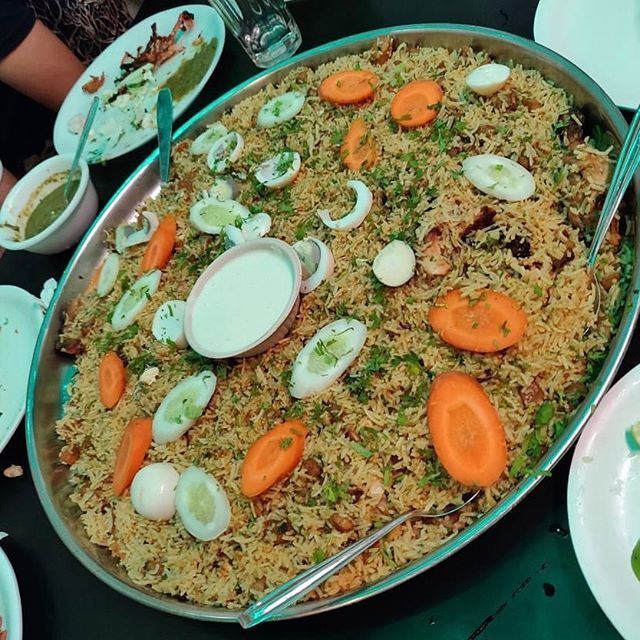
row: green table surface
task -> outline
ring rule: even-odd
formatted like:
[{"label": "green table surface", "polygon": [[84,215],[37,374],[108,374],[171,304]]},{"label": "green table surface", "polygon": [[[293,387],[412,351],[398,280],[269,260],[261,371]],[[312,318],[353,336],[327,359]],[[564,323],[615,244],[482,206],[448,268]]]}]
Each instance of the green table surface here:
[{"label": "green table surface", "polygon": [[[577,564],[568,531],[566,493],[570,455],[518,506],[489,532],[438,567],[391,591],[349,608],[303,620],[274,623],[243,632],[237,625],[205,623],[174,617],[135,603],[108,588],[81,566],[63,546],[46,519],[30,479],[22,427],[0,457],[0,469],[14,463],[24,466],[25,476],[10,480],[0,476],[0,528],[11,535],[2,545],[14,565],[21,589],[25,640],[202,639],[275,638],[431,638],[435,640],[496,639],[540,640],[562,638],[610,640],[620,638],[593,598]],[[498,28],[531,38],[536,0],[449,0],[442,2],[423,0],[309,0],[289,5],[303,33],[303,50],[340,37],[380,27],[422,22],[458,22]],[[72,252],[48,257],[19,252],[5,254],[0,261],[0,284],[15,284],[37,294],[46,278],[60,276]],[[257,71],[230,35],[218,67],[202,94],[181,120],[186,119],[219,95]],[[103,167],[92,167],[92,176],[103,206],[112,193],[153,148],[151,144]],[[626,372],[640,359],[640,339],[636,336],[620,372]],[[163,0],[146,0],[141,18],[172,5]]]}]

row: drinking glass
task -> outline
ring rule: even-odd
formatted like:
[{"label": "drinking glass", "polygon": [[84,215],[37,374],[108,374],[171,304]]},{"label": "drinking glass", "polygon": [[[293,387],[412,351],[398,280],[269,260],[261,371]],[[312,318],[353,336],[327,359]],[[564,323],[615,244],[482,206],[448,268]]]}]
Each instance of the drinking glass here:
[{"label": "drinking glass", "polygon": [[272,66],[293,55],[301,43],[301,35],[298,27],[283,0],[207,0],[220,13],[227,27],[240,43],[256,66],[263,68]]}]

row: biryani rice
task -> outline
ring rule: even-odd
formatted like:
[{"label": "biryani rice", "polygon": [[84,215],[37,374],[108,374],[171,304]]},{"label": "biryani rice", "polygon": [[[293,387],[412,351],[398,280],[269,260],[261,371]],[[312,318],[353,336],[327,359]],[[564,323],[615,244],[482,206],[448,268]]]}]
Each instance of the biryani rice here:
[{"label": "biryani rice", "polygon": [[[295,328],[276,348],[260,356],[219,365],[157,343],[150,332],[154,311],[168,299],[186,299],[198,275],[222,250],[220,239],[198,233],[188,222],[188,209],[213,182],[202,156],[189,156],[187,143],[176,145],[172,178],[156,199],[145,202],[140,208],[178,217],[178,250],[163,273],[160,287],[131,330],[115,336],[105,320],[128,283],[135,281],[143,248],[128,249],[115,290],[104,300],[88,293],[65,326],[63,338],[81,335],[86,352],[79,356],[70,398],[56,429],[76,459],[71,468],[72,496],[91,542],[110,549],[134,583],[205,605],[239,608],[397,515],[414,507],[439,510],[459,501],[465,489],[450,479],[436,461],[427,429],[425,404],[432,376],[455,368],[480,380],[505,424],[510,468],[535,465],[525,452],[535,430],[542,454],[573,411],[591,360],[606,349],[614,330],[605,311],[593,326],[593,289],[587,273],[584,231],[568,222],[568,213],[587,217],[604,186],[585,179],[584,163],[607,158],[584,141],[571,152],[562,141],[562,128],[572,111],[570,96],[534,71],[514,65],[507,87],[489,99],[476,98],[463,88],[466,75],[490,57],[470,49],[414,48],[401,44],[386,63],[374,66],[369,53],[341,57],[316,69],[296,68],[281,82],[242,101],[221,118],[226,127],[245,136],[245,149],[234,170],[250,175],[260,162],[285,148],[300,152],[304,165],[296,181],[284,191],[262,194],[248,178],[240,183],[239,202],[272,215],[271,235],[291,243],[311,234],[331,246],[336,264],[333,278],[303,298]],[[178,520],[156,523],[135,514],[128,496],[112,497],[111,484],[115,456],[125,426],[133,417],[152,414],[175,383],[205,367],[218,373],[218,387],[207,410],[186,435],[172,444],[152,446],[145,462],[171,462],[180,471],[195,463],[213,475],[226,490],[233,512],[229,529],[211,543],[192,539]],[[526,335],[517,346],[497,354],[463,353],[443,343],[428,327],[428,312],[436,298],[456,286],[469,296],[487,286],[515,298],[529,316]],[[325,597],[356,589],[439,547],[491,507],[517,482],[522,472],[505,475],[456,517],[407,523],[318,588],[310,597]],[[292,402],[286,376],[301,346],[320,328],[342,314],[355,316],[368,324],[367,344],[345,376],[318,397]],[[262,496],[251,501],[240,493],[240,466],[248,448],[259,436],[288,417],[299,417],[310,430],[303,457],[321,463],[321,477],[313,477],[301,466]],[[480,193],[460,175],[461,153],[497,153],[529,164],[537,184],[536,197],[508,204]],[[436,78],[446,95],[435,123],[414,131],[400,131],[389,120],[389,102],[400,85],[419,78]],[[316,88],[333,71],[370,68],[381,80],[374,100],[359,107],[335,107],[317,98]],[[371,264],[379,249],[399,234],[413,245],[419,262],[415,277],[402,288],[382,290],[371,278]],[[364,117],[379,149],[378,165],[370,171],[346,172],[340,157],[340,141],[356,114]],[[345,180],[359,176],[375,194],[372,211],[360,227],[342,234],[326,229],[314,213],[328,207],[335,218],[353,206]],[[126,392],[115,409],[106,412],[99,402],[97,374],[102,352],[114,347],[129,365]],[[307,91],[307,102],[295,120],[271,129],[256,129],[255,118],[264,101],[291,89]],[[601,277],[608,277],[611,285],[603,293],[603,311],[617,304],[624,292],[616,243],[611,241],[603,248]],[[424,249],[429,230],[440,227],[442,254],[450,260],[452,271],[441,277],[426,274]],[[551,424],[535,425],[539,403],[523,403],[521,392],[536,381],[556,410]],[[497,211],[493,224],[462,239],[459,231],[472,223],[484,205]],[[527,237],[531,251],[527,258],[515,258],[507,243]],[[142,369],[153,364],[161,369],[157,381],[149,386],[137,381]],[[329,523],[335,513],[350,519],[355,529],[341,533]],[[352,447],[355,441],[373,453],[365,458]],[[573,257],[556,269],[569,250]]]}]

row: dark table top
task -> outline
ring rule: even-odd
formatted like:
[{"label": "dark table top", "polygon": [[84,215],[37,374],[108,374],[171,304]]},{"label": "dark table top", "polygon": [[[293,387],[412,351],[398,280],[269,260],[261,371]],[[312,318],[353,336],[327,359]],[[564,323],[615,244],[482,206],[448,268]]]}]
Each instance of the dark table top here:
[{"label": "dark table top", "polygon": [[[246,632],[235,625],[204,623],[173,617],[130,601],[96,579],[71,556],[48,523],[30,479],[22,427],[0,455],[0,470],[13,463],[24,466],[25,476],[10,480],[0,476],[0,528],[11,535],[2,545],[13,563],[21,589],[25,640],[95,640],[131,637],[137,640],[237,638],[249,635],[266,639],[286,637],[321,638],[428,638],[447,640],[498,639],[541,640],[566,637],[613,640],[620,637],[599,608],[579,570],[567,529],[566,491],[569,455],[533,493],[489,532],[443,564],[392,591],[355,606],[312,619],[275,623]],[[419,0],[310,0],[289,5],[303,33],[303,50],[336,38],[376,28],[419,22],[458,22],[497,28],[531,38],[537,0],[448,0],[442,3]],[[14,284],[37,294],[46,278],[60,276],[72,252],[47,257],[16,251],[0,258],[0,284]],[[213,78],[182,121],[224,92],[257,71],[230,35]],[[91,168],[102,206],[151,149],[151,145],[101,167]],[[620,376],[640,360],[640,335],[636,336],[620,371]],[[147,0],[141,12],[143,17],[172,5],[165,0]]]}]

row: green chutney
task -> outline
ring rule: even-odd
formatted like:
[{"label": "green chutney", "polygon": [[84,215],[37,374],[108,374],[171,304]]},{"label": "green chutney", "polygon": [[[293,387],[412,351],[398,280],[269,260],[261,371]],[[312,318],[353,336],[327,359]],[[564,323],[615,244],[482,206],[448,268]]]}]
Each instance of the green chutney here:
[{"label": "green chutney", "polygon": [[[64,191],[67,173],[65,175],[65,182],[44,197],[32,211],[25,227],[24,236],[24,240],[29,239],[39,234],[55,222],[62,213],[67,207],[68,203],[64,196]],[[71,181],[69,195],[69,202],[73,198],[79,186],[80,180],[76,179]]]},{"label": "green chutney", "polygon": [[636,577],[640,580],[640,539],[636,544],[632,552],[631,559],[631,566],[634,573]]},{"label": "green chutney", "polygon": [[175,72],[167,80],[163,86],[171,90],[174,103],[178,101],[193,90],[201,81],[212,61],[217,48],[217,42],[214,37],[212,40],[200,46],[193,56],[183,61]]}]

